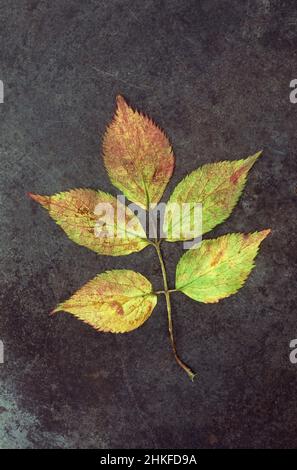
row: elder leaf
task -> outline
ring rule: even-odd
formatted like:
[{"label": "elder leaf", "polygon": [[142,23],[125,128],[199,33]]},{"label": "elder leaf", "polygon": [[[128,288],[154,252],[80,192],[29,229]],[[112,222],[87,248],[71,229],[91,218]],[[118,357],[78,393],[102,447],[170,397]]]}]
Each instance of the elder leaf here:
[{"label": "elder leaf", "polygon": [[30,197],[47,209],[50,215],[65,232],[71,240],[94,251],[99,254],[106,255],[118,256],[140,251],[149,244],[144,230],[139,220],[130,209],[127,208],[115,198],[111,195],[103,192],[89,189],[76,189],[66,192],[58,193],[52,196],[45,196],[29,193]]},{"label": "elder leaf", "polygon": [[116,113],[113,120],[107,129],[103,141],[103,156],[106,169],[113,185],[123,192],[129,200],[146,209],[158,203],[172,174],[174,166],[174,158],[171,146],[165,134],[154,124],[152,120],[128,106],[123,97],[118,96]]},{"label": "elder leaf", "polygon": [[[254,155],[244,159],[232,161],[226,161],[210,164],[206,164],[194,171],[183,179],[176,187],[173,192],[166,207],[163,230],[166,235],[166,240],[170,242],[181,240],[188,240],[199,236],[208,232],[216,226],[224,221],[230,215],[236,204],[242,192],[246,182],[248,172],[262,152],[259,152]],[[192,230],[190,234],[184,228],[189,226],[193,218],[194,206],[199,203],[202,205],[202,227],[198,225],[196,231]],[[187,206],[182,207],[182,204],[187,204]],[[176,207],[179,207],[179,213]]]},{"label": "elder leaf", "polygon": [[68,300],[60,304],[53,312],[64,311],[68,312],[97,330],[106,332],[119,333],[129,332],[141,326],[150,316],[157,302],[157,297],[153,292],[151,283],[141,274],[130,270],[113,270],[98,275],[80,289]]},{"label": "elder leaf", "polygon": [[198,248],[187,251],[181,258],[177,266],[176,275],[176,289],[182,292],[191,298],[197,301],[207,303],[214,303],[237,292],[243,285],[254,266],[254,259],[257,254],[260,243],[263,241],[270,232],[269,228],[260,232],[256,232],[248,234],[234,233],[222,236],[216,239],[208,240],[204,240]]}]

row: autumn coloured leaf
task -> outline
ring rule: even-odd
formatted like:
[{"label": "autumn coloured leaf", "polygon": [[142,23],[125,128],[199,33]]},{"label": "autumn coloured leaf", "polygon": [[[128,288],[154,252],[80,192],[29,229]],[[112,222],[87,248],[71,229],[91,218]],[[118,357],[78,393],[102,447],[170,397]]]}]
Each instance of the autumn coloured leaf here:
[{"label": "autumn coloured leaf", "polygon": [[[166,207],[163,230],[166,235],[166,241],[188,240],[199,236],[208,232],[216,226],[224,221],[230,215],[238,200],[242,192],[246,182],[248,172],[262,152],[259,152],[254,155],[245,159],[230,161],[226,161],[210,164],[205,164],[187,176],[177,185],[172,194]],[[202,204],[202,227],[197,223],[197,229],[191,231],[189,236],[187,231],[183,231],[181,228],[191,226],[195,204]],[[177,213],[176,207],[182,208],[184,203],[186,208]]]},{"label": "autumn coloured leaf", "polygon": [[248,234],[234,233],[222,236],[216,239],[208,240],[204,240],[198,248],[190,250],[184,254],[177,265],[176,276],[176,289],[182,292],[191,298],[197,301],[207,303],[214,303],[237,292],[243,285],[254,266],[254,258],[256,257],[260,244],[267,236],[271,230],[264,230]]},{"label": "autumn coloured leaf", "polygon": [[43,196],[29,193],[30,197],[47,209],[50,215],[65,232],[71,240],[94,251],[99,254],[106,255],[118,256],[140,251],[149,244],[144,230],[138,219],[131,210],[127,208],[111,195],[100,191],[96,191],[88,189],[77,189],[66,192],[62,192],[51,196]]},{"label": "autumn coloured leaf", "polygon": [[174,166],[174,158],[171,146],[165,134],[154,124],[152,120],[128,106],[123,97],[118,96],[116,113],[104,136],[103,143],[103,156],[106,169],[113,185],[123,192],[128,199],[146,210],[158,203],[172,174]]},{"label": "autumn coloured leaf", "polygon": [[[261,243],[271,230],[265,230],[248,234],[234,233],[193,245],[181,258],[176,268],[176,288],[172,289],[168,282],[166,267],[161,247],[162,237],[170,242],[195,239],[208,232],[229,217],[243,190],[249,171],[259,156],[260,152],[245,159],[203,165],[182,180],[175,188],[166,207],[162,233],[157,235],[158,221],[149,222],[149,240],[139,219],[144,214],[154,217],[157,212],[162,217],[164,206],[157,205],[161,198],[173,172],[174,158],[171,146],[166,136],[149,118],[128,106],[123,97],[118,96],[116,113],[104,136],[103,143],[103,153],[104,163],[111,181],[129,200],[148,211],[137,210],[139,217],[119,199],[103,192],[86,189],[76,189],[49,196],[45,196],[29,193],[32,199],[40,203],[73,241],[100,254],[116,256],[137,252],[149,245],[155,249],[160,265],[163,281],[163,289],[154,291],[149,280],[139,273],[128,270],[114,270],[99,274],[80,289],[68,300],[60,304],[53,312],[66,311],[100,331],[118,333],[128,332],[139,327],[148,319],[157,303],[157,295],[165,295],[169,335],[175,360],[192,381],[196,375],[189,366],[182,361],[177,352],[173,329],[171,298],[172,293],[183,293],[193,299],[205,303],[214,303],[237,292],[243,285],[254,266],[254,261]],[[152,225],[155,233],[150,233]]]},{"label": "autumn coloured leaf", "polygon": [[129,332],[141,326],[150,316],[157,302],[157,297],[153,292],[151,283],[142,275],[136,272],[129,270],[113,270],[98,275],[75,293],[70,299],[60,304],[53,312],[64,311],[71,313],[80,320],[90,325],[95,329],[106,332],[119,333]]}]

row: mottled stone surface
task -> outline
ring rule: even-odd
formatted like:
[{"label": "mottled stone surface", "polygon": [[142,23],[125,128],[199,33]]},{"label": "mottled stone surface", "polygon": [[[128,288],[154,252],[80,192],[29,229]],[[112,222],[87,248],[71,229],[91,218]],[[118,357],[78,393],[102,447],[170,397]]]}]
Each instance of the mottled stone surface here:
[{"label": "mottled stone surface", "polygon": [[[11,1],[0,4],[0,75],[5,87],[5,101],[0,107],[1,270],[0,337],[5,345],[5,364],[1,366],[0,447],[26,448],[51,447],[74,448],[164,448],[295,447],[297,427],[296,391],[297,387],[297,366],[289,363],[289,341],[297,336],[296,267],[297,106],[289,102],[289,82],[296,77],[297,16],[296,1],[257,0],[250,2],[219,0],[197,1],[49,0]],[[272,234],[264,243],[254,271],[245,286],[237,295],[213,305],[198,304],[178,293],[173,300],[173,312],[179,353],[199,372],[199,378],[193,385],[174,362],[168,339],[165,305],[163,298],[143,328],[126,335],[100,334],[65,313],[50,318],[49,311],[97,273],[112,268],[132,268],[149,277],[157,288],[161,287],[160,271],[154,251],[148,247],[141,253],[119,258],[101,257],[71,242],[40,207],[25,196],[27,191],[49,194],[74,187],[99,188],[117,194],[108,179],[100,157],[101,136],[112,116],[115,96],[120,92],[131,103],[149,114],[165,129],[173,144],[176,156],[176,170],[164,199],[182,177],[203,163],[243,157],[264,148],[264,155],[252,170],[245,193],[232,216],[207,237],[234,231],[247,231],[272,227]],[[182,246],[168,244],[164,246],[170,280],[173,287],[175,266],[182,252]]]}]

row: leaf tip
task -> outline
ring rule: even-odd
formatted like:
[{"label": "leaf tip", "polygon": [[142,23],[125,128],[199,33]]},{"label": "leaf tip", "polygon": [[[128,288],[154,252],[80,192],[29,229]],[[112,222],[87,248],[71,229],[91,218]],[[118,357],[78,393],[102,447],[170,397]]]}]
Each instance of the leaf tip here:
[{"label": "leaf tip", "polygon": [[250,169],[262,154],[263,152],[263,150],[261,150],[257,152],[253,155],[247,158],[247,162],[248,160],[250,164],[249,166],[249,170]]},{"label": "leaf tip", "polygon": [[37,202],[43,206],[47,208],[49,208],[50,202],[50,197],[48,196],[44,196],[36,194],[29,192],[27,192],[27,196],[29,197],[33,200]]},{"label": "leaf tip", "polygon": [[51,311],[50,311],[49,315],[52,316],[59,312],[59,311],[63,311],[63,304],[59,304],[58,306]]},{"label": "leaf tip", "polygon": [[123,109],[123,108],[128,105],[127,104],[123,96],[121,95],[117,95],[116,98],[116,102],[117,106],[119,109]]},{"label": "leaf tip", "polygon": [[271,233],[271,229],[269,228],[267,229],[265,229],[258,233],[261,235],[261,240],[263,240]]},{"label": "leaf tip", "polygon": [[262,148],[260,151],[256,152],[257,153],[253,156],[257,159],[261,156],[262,156],[263,152]]}]

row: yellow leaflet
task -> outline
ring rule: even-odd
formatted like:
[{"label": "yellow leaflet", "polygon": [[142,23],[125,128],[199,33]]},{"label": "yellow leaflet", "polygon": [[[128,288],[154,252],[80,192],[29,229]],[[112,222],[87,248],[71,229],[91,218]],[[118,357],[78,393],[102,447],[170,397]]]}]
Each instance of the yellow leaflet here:
[{"label": "yellow leaflet", "polygon": [[68,312],[98,330],[106,332],[121,333],[128,332],[141,326],[150,316],[157,302],[157,296],[153,293],[151,284],[142,274],[129,270],[113,270],[98,275],[75,293],[71,298],[58,306],[53,312],[64,311]]},{"label": "yellow leaflet", "polygon": [[[149,244],[144,230],[138,219],[131,210],[127,208],[111,195],[100,191],[96,191],[88,189],[76,189],[69,191],[56,194],[52,196],[43,196],[29,193],[30,197],[41,204],[49,213],[56,222],[65,232],[71,240],[94,251],[99,254],[106,255],[118,256],[140,251]],[[106,206],[105,210],[100,209],[101,205]]]}]

